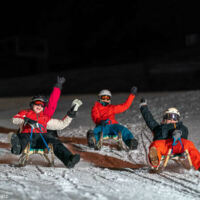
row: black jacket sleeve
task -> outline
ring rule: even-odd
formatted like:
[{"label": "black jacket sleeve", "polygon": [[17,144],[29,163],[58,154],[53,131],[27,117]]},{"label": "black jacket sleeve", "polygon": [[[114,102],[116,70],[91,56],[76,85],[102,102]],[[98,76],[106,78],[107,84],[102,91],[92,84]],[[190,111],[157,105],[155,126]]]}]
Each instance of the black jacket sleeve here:
[{"label": "black jacket sleeve", "polygon": [[149,110],[147,105],[143,105],[145,106],[141,106],[140,109],[142,115],[147,125],[150,129],[152,132],[154,128],[158,126],[159,126],[159,124],[153,117],[150,111]]},{"label": "black jacket sleeve", "polygon": [[181,138],[188,139],[188,128],[181,123],[180,128],[181,132],[182,130],[182,134]]}]

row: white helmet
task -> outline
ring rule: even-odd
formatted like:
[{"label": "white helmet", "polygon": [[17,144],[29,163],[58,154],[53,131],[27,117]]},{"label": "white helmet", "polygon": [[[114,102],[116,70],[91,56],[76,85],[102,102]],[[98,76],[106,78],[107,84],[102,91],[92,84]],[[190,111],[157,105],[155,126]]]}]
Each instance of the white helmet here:
[{"label": "white helmet", "polygon": [[112,95],[110,91],[106,89],[104,89],[100,91],[98,95],[99,97],[104,96],[108,96],[112,97]]},{"label": "white helmet", "polygon": [[168,108],[164,113],[164,114],[163,118],[166,119],[172,119],[176,121],[179,121],[180,116],[180,112],[178,111],[179,110],[173,107],[170,108]]}]

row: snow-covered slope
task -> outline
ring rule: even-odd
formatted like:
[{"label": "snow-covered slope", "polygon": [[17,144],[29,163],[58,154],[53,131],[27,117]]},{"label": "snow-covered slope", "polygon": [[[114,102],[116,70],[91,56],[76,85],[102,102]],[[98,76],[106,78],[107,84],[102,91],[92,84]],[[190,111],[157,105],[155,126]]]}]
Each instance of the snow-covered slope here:
[{"label": "snow-covered slope", "polygon": [[[136,164],[141,164],[146,166],[140,169],[122,168],[104,168],[96,166],[82,158],[80,162],[72,169],[67,169],[56,159],[57,168],[48,168],[41,165],[32,164],[22,168],[15,168],[3,163],[0,166],[0,199],[73,199],[112,200],[121,199],[125,200],[134,199],[140,200],[147,199],[161,200],[178,199],[184,200],[189,199],[200,199],[200,172],[192,170],[188,171],[182,168],[175,163],[171,162],[164,172],[160,174],[152,174],[148,173],[147,164],[147,156],[148,148],[152,139],[151,133],[146,126],[139,111],[139,101],[142,96],[148,100],[149,106],[156,120],[160,121],[164,110],[169,107],[174,106],[180,110],[183,122],[188,126],[190,132],[189,139],[193,141],[200,151],[200,91],[149,93],[139,93],[130,109],[121,114],[117,115],[117,120],[131,130],[139,142],[138,150],[127,152],[121,151],[105,146],[98,152],[88,148],[85,144],[76,144],[76,146],[84,151],[93,152],[113,157]],[[62,96],[59,102],[57,110],[54,117],[61,118],[65,115],[71,104],[71,101],[75,98],[80,98],[83,102],[83,106],[81,107],[77,117],[68,127],[59,133],[61,136],[70,137],[81,137],[85,138],[86,133],[88,129],[95,128],[90,116],[91,108],[96,99],[96,95],[85,95]],[[0,127],[17,128],[11,124],[10,118],[19,110],[28,107],[29,97],[24,98],[0,98]],[[113,94],[113,104],[118,104],[123,102],[127,98],[128,94],[123,93]],[[10,154],[8,149],[2,148],[0,151],[0,156],[14,159],[17,157]],[[0,136],[0,142],[7,143],[7,135],[2,133]],[[33,159],[39,160],[40,158],[36,156]]]}]

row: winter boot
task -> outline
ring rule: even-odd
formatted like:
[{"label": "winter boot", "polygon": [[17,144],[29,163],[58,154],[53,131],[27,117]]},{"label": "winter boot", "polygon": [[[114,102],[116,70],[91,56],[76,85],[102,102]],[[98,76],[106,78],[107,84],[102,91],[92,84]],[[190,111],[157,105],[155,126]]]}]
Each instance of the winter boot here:
[{"label": "winter boot", "polygon": [[90,148],[94,148],[95,146],[95,141],[94,134],[92,130],[89,130],[87,133],[87,139],[88,145]]},{"label": "winter boot", "polygon": [[128,146],[130,150],[136,150],[138,145],[138,141],[137,140],[133,138],[133,139],[128,140],[125,142],[127,146]]},{"label": "winter boot", "polygon": [[158,166],[159,165],[159,161],[157,153],[157,151],[156,147],[151,147],[149,151],[149,159],[151,164],[154,168]]},{"label": "winter boot", "polygon": [[18,134],[13,133],[11,136],[10,141],[12,147],[11,150],[12,153],[18,155],[21,153],[21,146],[20,141],[17,135]]},{"label": "winter boot", "polygon": [[100,135],[99,141],[95,144],[94,149],[96,150],[100,150],[102,148],[103,142],[103,132],[101,132]]},{"label": "winter boot", "polygon": [[67,163],[64,165],[68,168],[73,168],[80,160],[80,155],[78,154],[74,154],[76,155],[70,155],[69,159]]}]

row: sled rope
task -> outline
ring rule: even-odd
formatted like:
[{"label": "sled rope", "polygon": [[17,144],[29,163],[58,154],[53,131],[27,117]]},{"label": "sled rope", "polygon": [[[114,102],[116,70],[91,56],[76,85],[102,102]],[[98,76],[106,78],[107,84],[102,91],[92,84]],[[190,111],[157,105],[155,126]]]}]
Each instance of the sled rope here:
[{"label": "sled rope", "polygon": [[[176,139],[173,137],[172,151],[171,153],[173,153],[173,147],[177,145],[178,143],[178,142],[176,144]],[[184,148],[180,137],[179,136],[178,140],[180,142],[182,149],[183,152],[184,150]]]},{"label": "sled rope", "polygon": [[[106,122],[107,124],[106,125],[105,126],[102,126],[102,131],[104,133],[104,129],[106,125],[108,125],[108,122],[109,124],[112,124],[112,121],[110,119],[107,119]],[[117,137],[118,136],[118,133],[114,130],[114,128],[112,128],[112,126],[110,127],[111,129]],[[110,122],[110,123],[109,122]]]},{"label": "sled rope", "polygon": [[[48,146],[48,145],[45,139],[44,138],[40,132],[40,135],[45,145],[49,152],[50,148]],[[32,137],[34,128],[32,127],[31,126],[31,130],[30,141],[30,148],[31,150]],[[38,123],[39,128],[41,132],[43,132],[42,129],[43,127],[44,129],[44,126]]]},{"label": "sled rope", "polygon": [[[177,145],[179,143],[177,142],[176,144],[176,140],[174,136],[173,139],[173,141],[171,154],[173,154],[173,147]],[[181,137],[179,137],[178,140],[180,142],[182,149],[183,152],[184,150],[184,149],[181,139]],[[174,123],[174,128],[177,129],[176,123]]]}]

